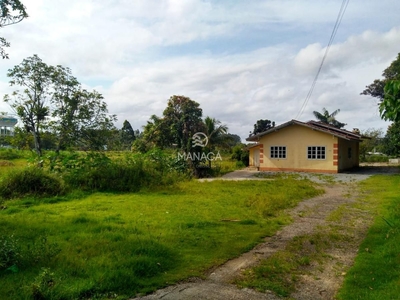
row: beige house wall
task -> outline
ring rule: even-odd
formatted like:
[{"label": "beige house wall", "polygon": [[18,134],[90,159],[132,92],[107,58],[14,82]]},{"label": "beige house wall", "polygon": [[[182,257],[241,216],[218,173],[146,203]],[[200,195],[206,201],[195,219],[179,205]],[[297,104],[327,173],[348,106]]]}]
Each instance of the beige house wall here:
[{"label": "beige house wall", "polygon": [[[263,147],[263,159],[260,158],[260,170],[270,171],[274,170],[291,171],[326,172],[329,173],[338,173],[338,138],[332,135],[314,130],[297,124],[293,124],[261,137],[259,142]],[[325,159],[308,159],[307,152],[309,146],[324,146],[326,150],[326,155]],[[270,146],[286,146],[286,158],[280,159],[274,158],[270,158]]]},{"label": "beige house wall", "polygon": [[[258,167],[260,167],[260,158],[262,161],[263,155],[262,151],[261,149],[263,145],[256,145],[258,146],[253,146],[253,147],[249,149],[249,166]],[[256,155],[258,155],[258,159],[255,158]]]}]

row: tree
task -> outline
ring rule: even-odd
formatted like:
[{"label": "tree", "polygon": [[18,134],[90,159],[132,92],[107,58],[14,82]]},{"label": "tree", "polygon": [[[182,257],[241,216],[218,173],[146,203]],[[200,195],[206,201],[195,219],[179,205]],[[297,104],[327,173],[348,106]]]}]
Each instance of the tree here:
[{"label": "tree", "polygon": [[176,144],[178,148],[184,151],[188,151],[191,147],[191,137],[197,132],[203,130],[202,111],[199,104],[187,97],[174,95],[168,101],[167,108],[164,110],[162,124],[167,127],[169,141],[169,145]]},{"label": "tree", "polygon": [[[25,6],[18,0],[0,0],[0,28],[21,22],[23,19],[28,17]],[[0,36],[0,54],[3,59],[8,58],[8,54],[5,52],[4,48],[9,47],[10,43],[6,41],[6,39]]]},{"label": "tree", "polygon": [[74,130],[71,136],[75,137],[75,141],[70,141],[70,145],[75,145],[84,150],[104,150],[107,148],[108,142],[112,135],[114,129],[115,131],[114,123],[117,119],[115,115],[108,114],[107,104],[103,100],[103,96],[95,90],[91,92],[81,88],[74,96],[77,100],[77,108],[74,115],[68,121],[73,125],[71,125]]},{"label": "tree", "polygon": [[360,143],[359,148],[359,152],[362,159],[365,160],[368,153],[369,152],[381,152],[382,148],[383,140],[383,131],[380,129],[375,129],[371,128],[361,132],[361,136],[364,137],[362,143]]},{"label": "tree", "polygon": [[[390,66],[385,69],[382,74],[383,78],[381,81],[381,79],[377,79],[371,84],[367,86],[365,90],[360,94],[363,95],[369,95],[378,98],[380,102],[381,100],[382,102],[385,97],[385,87],[388,81],[393,80],[400,80],[400,53],[399,53],[396,59],[390,65]],[[398,94],[396,98],[400,98]]]},{"label": "tree", "polygon": [[250,135],[255,135],[262,132],[266,131],[271,128],[275,127],[275,122],[267,119],[261,119],[257,121],[255,125],[254,123],[254,128],[253,132],[250,133]]},{"label": "tree", "polygon": [[132,145],[132,144],[136,138],[134,130],[129,122],[130,121],[125,120],[123,124],[123,126],[121,130],[121,139],[122,147],[125,149],[130,150]]},{"label": "tree", "polygon": [[384,140],[383,144],[384,153],[388,155],[399,156],[400,154],[400,122],[394,122],[388,127]]},{"label": "tree", "polygon": [[143,126],[143,132],[140,137],[134,141],[133,145],[133,149],[143,153],[149,151],[153,147],[157,147],[161,149],[172,145],[171,142],[172,138],[169,129],[166,125],[163,118],[159,117],[155,115],[152,115],[145,126]]},{"label": "tree", "polygon": [[379,105],[379,109],[381,117],[385,120],[389,120],[395,122],[400,122],[400,80],[387,80],[384,90],[384,98]]},{"label": "tree", "polygon": [[205,134],[207,135],[208,139],[208,145],[210,146],[210,150],[213,150],[214,146],[220,144],[224,143],[224,138],[227,133],[228,129],[227,125],[223,124],[218,120],[214,118],[207,116],[204,120]]},{"label": "tree", "polygon": [[17,90],[13,94],[14,101],[9,95],[4,95],[4,101],[10,104],[20,118],[24,125],[27,132],[32,133],[34,139],[35,149],[38,156],[42,156],[41,131],[46,122],[46,119],[49,115],[49,109],[48,104],[50,100],[51,88],[52,81],[51,80],[52,68],[46,64],[36,55],[23,60],[21,64],[9,70],[7,76],[11,78],[10,85],[12,86],[16,85],[24,88],[25,89],[21,92]]},{"label": "tree", "polygon": [[345,123],[342,123],[336,120],[336,116],[340,111],[340,109],[335,110],[333,113],[329,113],[324,107],[322,110],[322,113],[315,111],[313,113],[316,118],[321,122],[335,127],[340,129],[346,125]]},{"label": "tree", "polygon": [[23,92],[15,91],[11,96],[5,94],[4,99],[16,112],[22,121],[27,132],[32,133],[34,140],[36,153],[40,156],[42,155],[42,143],[41,136],[44,129],[50,130],[56,137],[57,151],[67,146],[76,146],[83,149],[102,149],[107,143],[107,139],[116,119],[115,115],[109,115],[106,104],[103,100],[103,96],[96,91],[90,92],[82,88],[76,78],[71,75],[70,69],[59,66],[55,67],[46,65],[38,56],[35,55],[26,59],[19,65],[8,71],[8,76],[12,79],[9,84],[24,87]]}]

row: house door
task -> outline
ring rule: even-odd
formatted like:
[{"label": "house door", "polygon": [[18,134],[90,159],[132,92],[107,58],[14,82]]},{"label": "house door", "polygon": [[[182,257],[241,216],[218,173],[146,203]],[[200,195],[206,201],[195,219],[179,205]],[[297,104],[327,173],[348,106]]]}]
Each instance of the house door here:
[{"label": "house door", "polygon": [[260,151],[259,148],[255,148],[257,149],[254,149],[253,154],[254,158],[253,156],[253,163],[255,167],[259,167],[260,166],[259,159],[260,155]]}]

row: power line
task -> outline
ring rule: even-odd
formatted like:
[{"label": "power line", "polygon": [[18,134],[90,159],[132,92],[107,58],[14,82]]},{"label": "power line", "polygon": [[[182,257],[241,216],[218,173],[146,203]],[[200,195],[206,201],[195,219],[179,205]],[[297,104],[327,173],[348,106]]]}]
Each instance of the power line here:
[{"label": "power line", "polygon": [[310,99],[316,84],[326,58],[330,48],[333,42],[336,35],[338,29],[340,25],[347,7],[350,0],[343,0],[342,4],[339,11],[331,36],[327,46],[323,57],[317,72],[309,91],[304,101],[303,102],[302,106],[295,119],[297,119],[301,116],[305,109],[309,100]]}]

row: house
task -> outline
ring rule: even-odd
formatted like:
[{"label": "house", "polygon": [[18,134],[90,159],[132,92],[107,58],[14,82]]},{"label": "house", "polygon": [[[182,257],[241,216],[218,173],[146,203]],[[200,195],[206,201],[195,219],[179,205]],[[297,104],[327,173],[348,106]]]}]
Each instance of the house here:
[{"label": "house", "polygon": [[14,127],[18,122],[18,120],[12,117],[10,117],[6,115],[0,115],[0,137],[5,136],[10,136],[14,134]]},{"label": "house", "polygon": [[359,166],[359,144],[362,140],[362,137],[358,131],[352,132],[334,127],[317,121],[302,122],[294,120],[285,123],[249,137],[245,140],[252,142],[257,142],[249,147],[250,166],[256,167],[261,171],[288,171],[311,172],[336,173]]}]

